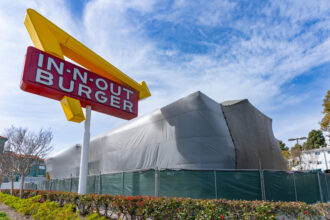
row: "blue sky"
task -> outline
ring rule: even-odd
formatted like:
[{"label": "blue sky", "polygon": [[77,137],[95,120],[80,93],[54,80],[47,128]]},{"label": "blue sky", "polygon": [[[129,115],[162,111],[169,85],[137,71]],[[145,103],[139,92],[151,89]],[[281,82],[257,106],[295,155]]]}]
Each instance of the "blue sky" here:
[{"label": "blue sky", "polygon": [[[214,1],[210,0],[200,1],[183,0],[173,1],[140,1],[120,0],[44,1],[15,1],[5,0],[0,2],[0,59],[2,65],[0,95],[0,134],[11,125],[27,127],[35,131],[41,128],[51,128],[54,134],[55,152],[82,141],[83,123],[79,124],[66,121],[59,102],[23,92],[19,87],[26,48],[32,44],[23,22],[27,8],[33,8],[42,14],[127,74],[138,81],[146,80],[153,96],[139,103],[139,115],[145,114],[198,90],[219,102],[232,99],[248,98],[252,104],[273,119],[273,130],[277,138],[286,141],[288,138],[306,136],[311,129],[318,129],[322,114],[322,100],[330,86],[330,5],[328,1]],[[91,133],[92,137],[124,124],[124,120],[93,112]]]}]

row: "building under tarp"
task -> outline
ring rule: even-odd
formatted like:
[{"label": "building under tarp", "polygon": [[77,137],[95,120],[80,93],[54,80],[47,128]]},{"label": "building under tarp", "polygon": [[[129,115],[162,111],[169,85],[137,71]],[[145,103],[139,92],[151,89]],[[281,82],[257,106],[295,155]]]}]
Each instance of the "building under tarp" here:
[{"label": "building under tarp", "polygon": [[[195,92],[153,112],[133,120],[121,127],[96,137],[91,140],[89,152],[89,175],[116,173],[128,171],[154,169],[161,170],[169,169],[206,170],[233,169],[263,169],[286,170],[286,164],[280,150],[278,141],[274,137],[272,129],[272,120],[262,113],[247,100],[228,101],[220,104],[200,92]],[[75,177],[79,175],[80,156],[81,146],[75,145],[45,160],[47,171],[52,179]]]},{"label": "building under tarp", "polygon": [[[312,203],[319,201],[329,201],[330,184],[330,176],[323,173],[286,172],[286,164],[272,130],[272,120],[262,113],[245,99],[218,103],[200,92],[196,92],[188,96],[178,100],[151,113],[133,120],[122,126],[92,139],[89,151],[89,175],[87,179],[87,193],[92,193],[133,196],[140,195],[186,197],[215,199],[219,198],[253,200],[294,201],[301,201]],[[77,144],[45,160],[48,173],[52,180],[25,184],[26,189],[33,189],[77,192],[81,147]]]}]

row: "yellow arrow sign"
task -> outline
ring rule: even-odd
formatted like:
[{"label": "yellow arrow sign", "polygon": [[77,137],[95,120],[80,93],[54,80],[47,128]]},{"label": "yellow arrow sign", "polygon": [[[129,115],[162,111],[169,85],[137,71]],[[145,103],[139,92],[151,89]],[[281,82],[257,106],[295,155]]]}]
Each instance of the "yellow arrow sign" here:
[{"label": "yellow arrow sign", "polygon": [[[78,63],[89,70],[114,81],[132,88],[139,92],[139,100],[152,96],[145,82],[138,83],[125,74],[88,48],[44,17],[34,10],[28,8],[24,23],[35,46],[39,49],[63,59],[65,56]],[[77,101],[67,97],[67,99],[62,103],[67,103],[66,108],[67,109],[77,105]],[[78,122],[82,121],[79,115],[77,120],[71,120]]]}]

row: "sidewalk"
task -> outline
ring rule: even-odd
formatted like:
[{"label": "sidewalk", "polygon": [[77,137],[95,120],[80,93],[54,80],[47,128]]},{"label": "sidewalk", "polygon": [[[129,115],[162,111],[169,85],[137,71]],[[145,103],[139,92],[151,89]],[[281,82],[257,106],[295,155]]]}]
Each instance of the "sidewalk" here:
[{"label": "sidewalk", "polygon": [[33,218],[29,216],[24,216],[23,214],[19,213],[13,209],[6,205],[0,202],[0,212],[5,212],[7,214],[7,218],[8,217],[12,220],[32,220]]}]

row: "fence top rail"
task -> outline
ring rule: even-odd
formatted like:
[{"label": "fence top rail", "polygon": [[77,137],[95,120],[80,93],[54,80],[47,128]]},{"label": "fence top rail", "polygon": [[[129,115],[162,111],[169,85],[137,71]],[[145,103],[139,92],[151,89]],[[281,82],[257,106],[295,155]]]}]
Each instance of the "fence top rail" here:
[{"label": "fence top rail", "polygon": [[[171,168],[163,169],[153,168],[149,168],[147,169],[140,169],[124,171],[119,171],[103,173],[88,175],[88,176],[92,177],[96,176],[113,174],[132,173],[148,171],[196,171],[209,171],[214,172],[212,171],[231,172],[258,172],[261,170],[257,169],[202,169],[204,168],[198,169],[177,169]],[[267,169],[262,169],[262,171],[271,172],[282,172],[290,174],[297,173],[305,174],[309,174],[314,173],[314,174],[318,173],[322,173],[324,172],[319,171],[315,172],[305,171],[287,171],[283,170]],[[73,178],[73,179],[78,178],[77,175],[76,177],[60,178],[56,179],[59,180],[63,180]],[[330,174],[324,173],[326,176]],[[55,180],[52,177],[51,180]]]}]

